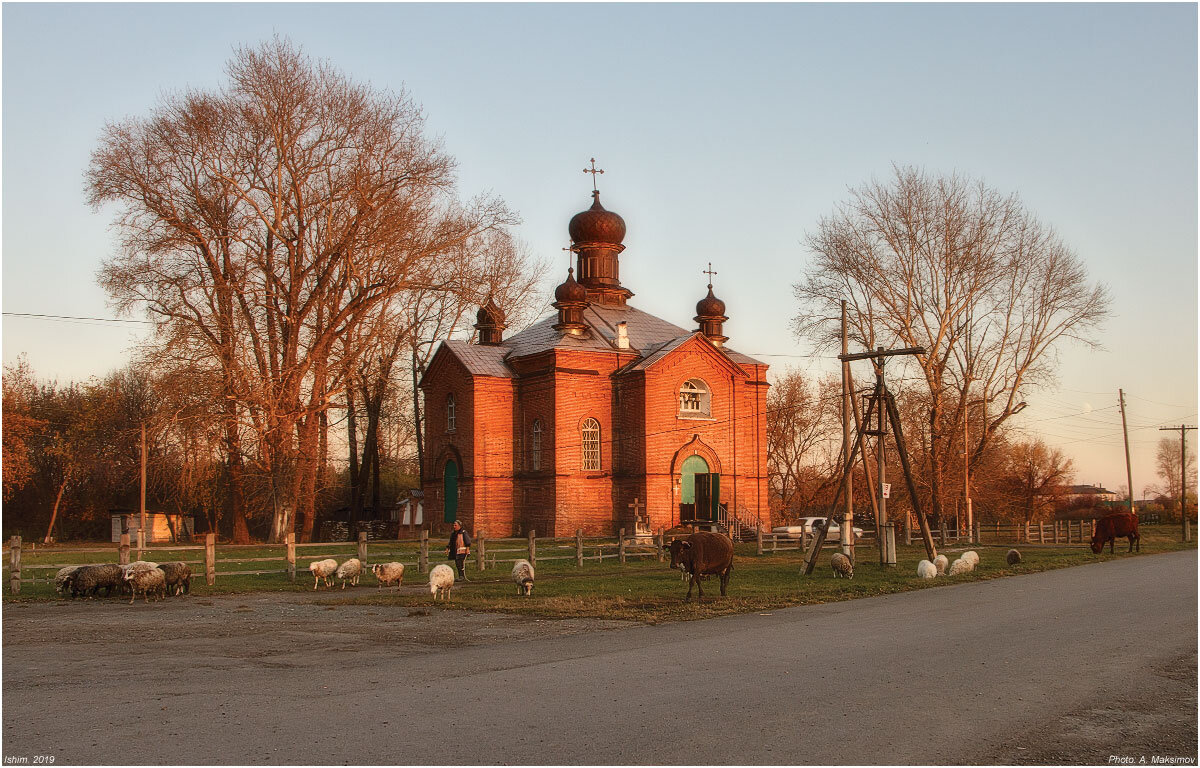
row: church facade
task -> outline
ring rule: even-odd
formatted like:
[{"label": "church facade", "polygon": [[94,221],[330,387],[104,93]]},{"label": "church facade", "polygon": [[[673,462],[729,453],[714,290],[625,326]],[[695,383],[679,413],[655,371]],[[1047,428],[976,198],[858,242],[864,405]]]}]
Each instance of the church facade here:
[{"label": "church facade", "polygon": [[502,311],[491,301],[477,312],[477,343],[448,340],[439,345],[420,383],[425,407],[425,460],[422,469],[426,518],[445,524],[456,520],[491,537],[521,535],[534,528],[539,536],[614,535],[618,530],[650,532],[692,521],[769,525],[766,442],[766,365],[725,346],[725,304],[714,295],[711,284],[696,308],[697,329],[686,330],[629,305],[632,292],[620,284],[618,263],[627,226],[618,214],[604,209],[595,190],[591,207],[571,218],[569,228],[576,265],[555,292],[555,314],[506,339]]}]

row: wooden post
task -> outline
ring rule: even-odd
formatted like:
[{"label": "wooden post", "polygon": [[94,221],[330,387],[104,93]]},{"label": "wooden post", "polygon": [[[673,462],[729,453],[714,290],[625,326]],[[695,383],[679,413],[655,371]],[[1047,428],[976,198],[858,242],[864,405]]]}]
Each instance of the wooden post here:
[{"label": "wooden post", "polygon": [[945,518],[941,517],[939,520],[940,544],[944,548],[947,544],[947,530]]},{"label": "wooden post", "polygon": [[536,529],[531,528],[528,533],[528,558],[531,565],[536,567]]},{"label": "wooden post", "polygon": [[1024,541],[1028,544],[1031,540],[1031,525],[1029,521],[1026,521],[1024,527]]},{"label": "wooden post", "polygon": [[1060,535],[1061,521],[1056,519],[1054,522],[1054,543],[1056,544],[1060,543]]},{"label": "wooden post", "polygon": [[486,566],[485,554],[486,550],[486,542],[485,531],[480,529],[475,540],[477,569],[481,571],[485,570]]},{"label": "wooden post", "polygon": [[137,534],[137,559],[142,561],[143,554],[143,550],[145,547],[145,532],[143,528],[139,527]]},{"label": "wooden post", "polygon": [[576,563],[577,567],[582,568],[583,564],[583,534],[582,529],[577,529],[575,534],[576,542]]},{"label": "wooden post", "polygon": [[904,530],[905,542],[908,547],[912,544],[911,527],[911,513],[906,513],[904,521]]},{"label": "wooden post", "polygon": [[657,558],[659,562],[664,562],[665,552],[664,548],[665,540],[664,542],[665,536],[664,529],[660,527],[659,531],[655,539]]},{"label": "wooden post", "polygon": [[367,531],[361,531],[358,533],[357,544],[357,558],[361,562],[365,563],[367,558]]},{"label": "wooden post", "polygon": [[428,529],[422,529],[420,533],[419,544],[419,551],[418,572],[423,573],[428,572],[429,540],[429,533]]},{"label": "wooden post", "polygon": [[288,577],[290,581],[295,582],[296,576],[296,562],[295,535],[294,531],[286,533],[286,557]]},{"label": "wooden post", "polygon": [[761,556],[764,554],[763,543],[763,534],[761,526],[759,526],[756,531],[757,547],[757,555]]},{"label": "wooden post", "polygon": [[1039,544],[1045,544],[1046,542],[1045,528],[1044,521],[1039,521]]},{"label": "wooden post", "polygon": [[118,551],[118,563],[121,565],[127,565],[130,561],[130,535],[127,533],[121,533]]},{"label": "wooden post", "polygon": [[20,590],[21,568],[21,545],[22,541],[21,537],[16,535],[11,537],[10,542],[10,590],[12,594],[19,594]]},{"label": "wooden post", "polygon": [[215,584],[216,576],[215,564],[216,560],[215,556],[216,538],[214,533],[207,533],[205,540],[205,576],[207,585],[212,586]]},{"label": "wooden post", "polygon": [[619,562],[623,564],[626,562],[626,553],[625,530],[624,528],[620,528],[618,538],[618,550]]}]

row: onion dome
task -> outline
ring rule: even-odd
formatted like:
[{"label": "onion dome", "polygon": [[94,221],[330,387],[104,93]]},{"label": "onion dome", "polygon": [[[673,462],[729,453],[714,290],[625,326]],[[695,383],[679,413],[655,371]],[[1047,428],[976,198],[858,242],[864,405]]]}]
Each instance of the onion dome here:
[{"label": "onion dome", "polygon": [[587,291],[585,287],[576,281],[573,274],[574,269],[569,267],[567,279],[555,289],[555,301],[558,303],[586,303],[587,299]]},{"label": "onion dome", "polygon": [[696,306],[696,312],[697,320],[704,318],[720,318],[724,319],[725,308],[725,303],[714,295],[711,284],[709,284],[707,296],[700,300]]},{"label": "onion dome", "polygon": [[479,343],[483,345],[495,346],[501,344],[503,339],[503,331],[506,327],[504,313],[490,296],[485,305],[481,306],[477,313],[477,322],[474,327],[479,331]]},{"label": "onion dome", "polygon": [[622,243],[626,233],[626,224],[619,214],[604,209],[600,202],[598,191],[593,191],[594,202],[588,210],[576,214],[569,222],[569,233],[573,243],[604,243],[618,245]]},{"label": "onion dome", "polygon": [[723,335],[723,323],[728,319],[725,315],[725,303],[714,295],[711,282],[709,283],[707,296],[703,298],[697,303],[695,320],[699,326],[698,330],[702,333],[714,344],[720,348],[729,337]]}]

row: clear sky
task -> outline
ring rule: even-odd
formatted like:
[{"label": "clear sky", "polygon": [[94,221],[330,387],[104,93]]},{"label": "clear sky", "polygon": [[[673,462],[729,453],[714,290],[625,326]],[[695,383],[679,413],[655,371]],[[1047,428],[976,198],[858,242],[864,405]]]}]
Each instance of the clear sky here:
[{"label": "clear sky", "polygon": [[[496,192],[523,216],[516,234],[553,265],[554,283],[565,269],[566,221],[590,203],[590,177],[580,172],[591,156],[597,158],[603,202],[629,224],[621,276],[638,306],[688,328],[712,261],[717,293],[727,304],[729,345],[772,363],[817,373],[834,367],[791,335],[792,291],[810,257],[801,241],[853,185],[889,174],[893,162],[980,177],[1004,192],[1013,192],[1062,235],[1113,294],[1114,316],[1103,332],[1104,351],[1063,348],[1058,388],[1031,392],[1020,424],[1075,457],[1078,483],[1126,484],[1116,389],[1127,391],[1136,495],[1151,482],[1158,426],[1197,421],[1197,10],[1195,4],[833,5],[761,4],[7,4],[3,6],[3,311],[113,318],[94,277],[101,259],[112,252],[108,212],[94,213],[83,202],[83,172],[105,121],[147,114],[164,91],[217,85],[233,47],[282,34],[358,79],[386,88],[406,87],[427,112],[429,128],[459,160],[462,193]],[[83,380],[121,366],[140,326],[39,320],[4,316],[3,357],[6,364],[24,353],[41,376]]]}]

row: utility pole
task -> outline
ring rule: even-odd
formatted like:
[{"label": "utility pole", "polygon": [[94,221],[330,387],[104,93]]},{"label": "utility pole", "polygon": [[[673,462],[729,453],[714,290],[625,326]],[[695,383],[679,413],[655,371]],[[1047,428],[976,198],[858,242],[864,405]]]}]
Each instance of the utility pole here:
[{"label": "utility pole", "polygon": [[972,500],[970,490],[970,479],[969,460],[970,452],[969,429],[969,392],[971,381],[971,369],[972,365],[970,323],[970,316],[968,312],[966,344],[965,366],[966,370],[963,394],[963,479],[964,509],[957,525],[960,538],[962,534],[961,520],[965,517],[967,531],[973,531]]},{"label": "utility pole", "polygon": [[[1186,510],[1186,432],[1190,430],[1197,430],[1195,426],[1180,425],[1178,428],[1181,436],[1181,466],[1180,505],[1182,538],[1184,542],[1190,541],[1189,523]],[[1161,427],[1159,431],[1174,431],[1176,427]]]},{"label": "utility pole", "polygon": [[141,423],[141,448],[140,455],[141,459],[140,480],[140,508],[138,539],[139,549],[138,558],[141,558],[141,548],[145,541],[146,517],[146,507],[145,503],[146,491],[146,472],[147,458],[146,435],[145,422]]},{"label": "utility pole", "polygon": [[[841,528],[841,551],[854,562],[853,521],[853,487],[852,474],[846,478],[843,505],[843,520]],[[841,367],[842,401],[842,410],[843,454],[850,468],[851,432],[850,422],[851,416],[851,396],[849,384],[849,362],[844,360]],[[841,300],[841,336],[842,356],[848,354],[848,329],[846,300]]]},{"label": "utility pole", "polygon": [[1125,403],[1123,393],[1123,389],[1119,389],[1119,399],[1122,421],[1127,474],[1127,483],[1129,503],[1129,510],[1130,514],[1135,514],[1133,495],[1133,488],[1131,476],[1131,469],[1130,454],[1126,418]]}]

